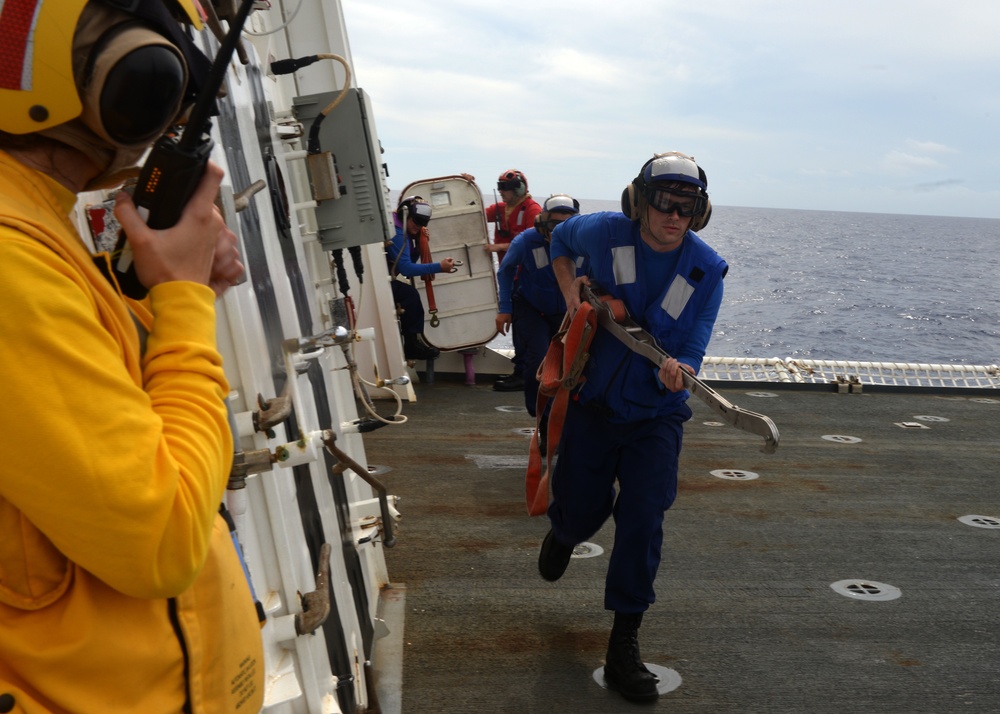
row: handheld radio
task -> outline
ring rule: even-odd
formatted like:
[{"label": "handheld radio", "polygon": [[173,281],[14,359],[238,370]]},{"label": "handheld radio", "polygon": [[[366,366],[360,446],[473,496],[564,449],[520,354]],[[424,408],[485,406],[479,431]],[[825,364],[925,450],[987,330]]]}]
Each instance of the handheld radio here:
[{"label": "handheld radio", "polygon": [[[221,87],[244,24],[256,0],[243,0],[219,49],[204,86],[191,111],[188,123],[180,135],[170,132],[161,137],[154,145],[141,170],[133,196],[134,204],[147,212],[146,223],[152,229],[166,229],[175,225],[202,178],[213,147],[210,131],[216,96]],[[119,237],[114,252],[113,269],[121,290],[126,296],[136,299],[143,299],[148,291],[140,282],[136,273],[132,253],[123,230]]]}]

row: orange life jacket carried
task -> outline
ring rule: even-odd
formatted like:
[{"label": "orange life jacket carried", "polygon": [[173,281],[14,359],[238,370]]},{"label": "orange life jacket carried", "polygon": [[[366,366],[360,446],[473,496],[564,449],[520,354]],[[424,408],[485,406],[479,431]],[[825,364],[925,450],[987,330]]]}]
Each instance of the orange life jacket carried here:
[{"label": "orange life jacket carried", "polygon": [[[597,312],[589,302],[584,301],[571,318],[567,312],[559,331],[551,339],[549,348],[537,372],[539,387],[536,405],[536,429],[531,442],[526,477],[526,503],[529,516],[543,515],[549,506],[551,462],[559,443],[571,392],[583,382],[582,372],[589,356],[589,348],[597,328]],[[546,460],[544,473],[542,470],[540,437],[544,429],[545,433]]]}]

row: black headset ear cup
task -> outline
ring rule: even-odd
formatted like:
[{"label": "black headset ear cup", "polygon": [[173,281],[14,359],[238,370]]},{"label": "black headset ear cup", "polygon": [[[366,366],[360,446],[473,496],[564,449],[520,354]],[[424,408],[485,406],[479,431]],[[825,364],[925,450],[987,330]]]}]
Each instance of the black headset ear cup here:
[{"label": "black headset ear cup", "polygon": [[636,183],[641,180],[641,176],[635,179],[623,190],[621,202],[621,209],[623,214],[631,220],[636,220],[639,218],[638,211],[638,201],[641,190]]},{"label": "black headset ear cup", "polygon": [[695,232],[702,230],[709,222],[712,212],[712,208],[710,200],[706,196],[706,208],[702,214],[693,218],[689,229]]},{"label": "black headset ear cup", "polygon": [[94,34],[85,65],[79,69],[78,85],[83,106],[81,116],[83,123],[105,140],[123,146],[142,146],[159,136],[179,118],[189,78],[182,52],[163,35],[137,22],[126,19],[128,15],[100,2],[106,9],[94,13],[84,35],[85,39]]},{"label": "black headset ear cup", "polygon": [[632,219],[632,199],[633,185],[629,184],[622,192],[621,201],[621,211],[625,216],[627,218]]}]

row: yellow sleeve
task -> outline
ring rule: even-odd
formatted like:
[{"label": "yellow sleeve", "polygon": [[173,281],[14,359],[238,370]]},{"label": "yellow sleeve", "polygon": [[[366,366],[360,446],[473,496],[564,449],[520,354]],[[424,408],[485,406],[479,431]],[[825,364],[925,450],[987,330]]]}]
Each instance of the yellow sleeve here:
[{"label": "yellow sleeve", "polygon": [[7,446],[0,495],[11,503],[67,557],[119,591],[137,597],[171,597],[187,589],[204,563],[215,517],[231,467],[232,443],[224,402],[228,387],[216,347],[214,293],[207,287],[181,281],[154,287],[149,300],[153,321],[141,365],[136,358],[135,329],[118,305],[102,302],[108,291],[92,289],[100,273],[83,274],[50,249],[12,230],[0,227],[0,362],[5,376],[4,439]]}]

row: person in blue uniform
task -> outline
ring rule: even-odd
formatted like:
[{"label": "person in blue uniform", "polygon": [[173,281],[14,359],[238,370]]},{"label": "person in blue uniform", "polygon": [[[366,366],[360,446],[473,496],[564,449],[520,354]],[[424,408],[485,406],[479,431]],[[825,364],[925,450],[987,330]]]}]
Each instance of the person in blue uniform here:
[{"label": "person in blue uniform", "polygon": [[427,263],[415,262],[412,257],[419,243],[421,233],[426,231],[432,215],[431,206],[419,196],[409,196],[401,200],[394,216],[396,232],[394,238],[386,247],[387,260],[392,278],[390,282],[394,302],[399,313],[399,324],[403,339],[404,357],[409,360],[423,360],[434,359],[440,354],[439,350],[427,342],[423,334],[425,313],[418,290],[409,282],[397,279],[400,275],[410,278],[450,271],[455,267],[452,257],[446,257],[439,262]]},{"label": "person in blue uniform", "polygon": [[[615,613],[606,656],[605,677],[608,686],[632,701],[657,699],[657,678],[644,667],[637,644],[643,614],[655,600],[654,583],[661,557],[664,516],[676,497],[678,465],[683,423],[691,417],[681,372],[698,373],[722,300],[727,263],[694,232],[706,226],[711,213],[705,173],[690,156],[672,152],[653,156],[622,194],[622,213],[606,212],[573,217],[554,229],[551,248],[554,271],[571,314],[579,308],[581,283],[621,300],[632,318],[644,327],[670,356],[657,366],[633,352],[606,330],[598,329],[592,343],[582,386],[569,404],[551,484],[552,498],[548,511],[551,527],[539,552],[539,572],[545,580],[557,581],[566,569],[574,546],[593,536],[610,516],[614,518],[615,534],[605,585],[605,608]],[[577,278],[575,267],[579,256],[588,259],[587,275]]]},{"label": "person in blue uniform", "polygon": [[565,194],[554,194],[544,201],[542,212],[535,218],[535,226],[517,235],[509,245],[497,273],[499,299],[496,326],[498,333],[505,335],[509,328],[514,334],[515,344],[519,344],[523,370],[525,404],[529,415],[535,416],[539,383],[535,374],[545,355],[552,337],[558,332],[567,308],[552,268],[549,249],[552,229],[561,222],[579,213],[579,201]]}]

